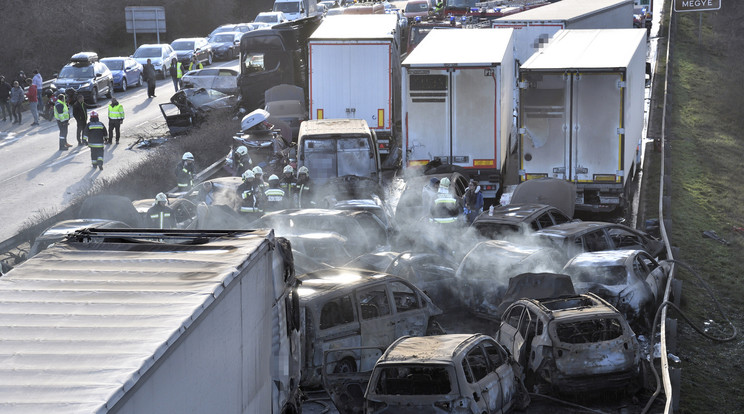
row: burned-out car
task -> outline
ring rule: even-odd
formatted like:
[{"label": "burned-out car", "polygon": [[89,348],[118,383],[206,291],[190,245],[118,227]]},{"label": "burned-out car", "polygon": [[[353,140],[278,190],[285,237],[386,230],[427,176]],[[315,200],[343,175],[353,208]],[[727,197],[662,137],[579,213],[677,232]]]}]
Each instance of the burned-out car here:
[{"label": "burned-out car", "polygon": [[234,112],[237,104],[237,99],[235,96],[222,93],[215,90],[202,88],[197,89],[191,88],[178,90],[171,98],[169,103],[164,103],[159,105],[171,135],[175,136],[185,133],[192,128],[201,124],[209,115],[224,114],[229,115]]},{"label": "burned-out car", "polygon": [[476,217],[472,224],[472,228],[481,236],[490,239],[499,239],[512,234],[522,234],[529,231],[535,231],[555,225],[569,222],[573,220],[557,208],[546,204],[530,204],[511,204],[494,207],[493,211],[487,210]]},{"label": "burned-out car", "polygon": [[532,299],[520,299],[507,308],[502,317],[500,327],[495,336],[496,340],[508,350],[524,370],[523,375],[528,389],[537,390],[541,393],[552,392],[573,394],[608,389],[624,389],[632,392],[636,391],[640,380],[640,361],[639,344],[633,331],[621,313],[606,301],[591,293],[567,296],[542,300]]},{"label": "burned-out car", "polygon": [[525,409],[530,399],[516,375],[518,371],[508,352],[491,337],[481,334],[453,334],[422,337],[403,337],[392,344],[380,358],[373,369],[365,395],[365,413],[478,413],[506,413],[515,408]]},{"label": "burned-out car", "polygon": [[[407,335],[424,336],[430,328],[430,318],[442,313],[422,291],[403,279],[387,274],[357,269],[334,268],[308,273],[297,278],[303,283],[298,289],[301,309],[301,333],[303,348],[301,353],[302,385],[309,387],[320,387],[325,352],[332,349],[365,346],[372,346],[386,348],[398,338]],[[378,357],[358,352],[351,351],[337,355],[327,366],[336,372],[352,372],[364,365],[369,366],[371,362],[362,359],[369,357],[374,361]]]},{"label": "burned-out car", "polygon": [[661,303],[671,266],[666,260],[658,262],[647,252],[640,250],[615,250],[609,251],[581,253],[568,262],[562,271],[571,276],[576,290],[581,293],[592,292],[606,300],[619,310],[636,330],[640,328],[649,331],[658,305]]},{"label": "burned-out car", "polygon": [[526,272],[555,272],[561,270],[565,263],[565,259],[559,250],[542,246],[529,246],[517,244],[502,240],[491,240],[478,243],[468,252],[461,262],[456,273],[458,295],[462,303],[473,313],[498,319],[502,314],[497,310],[508,287],[510,278]]}]

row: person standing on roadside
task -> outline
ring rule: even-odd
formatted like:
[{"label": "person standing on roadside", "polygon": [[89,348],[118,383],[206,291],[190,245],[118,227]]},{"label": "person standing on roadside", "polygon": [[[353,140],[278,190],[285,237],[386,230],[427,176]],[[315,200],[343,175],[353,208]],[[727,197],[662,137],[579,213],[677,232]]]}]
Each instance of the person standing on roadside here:
[{"label": "person standing on roadside", "polygon": [[2,120],[3,122],[7,120],[7,117],[11,117],[12,120],[11,110],[9,102],[10,93],[12,88],[10,84],[5,81],[5,76],[0,76],[0,110],[2,113]]},{"label": "person standing on roadside", "polygon": [[32,80],[33,85],[36,85],[37,95],[37,107],[38,111],[43,111],[42,95],[43,89],[43,80],[41,75],[38,70],[34,70],[33,73],[34,74]]},{"label": "person standing on roadside", "polygon": [[203,64],[197,60],[196,56],[192,54],[191,60],[188,67],[188,71],[196,70],[199,69],[203,69]]},{"label": "person standing on roadside", "polygon": [[24,91],[20,86],[18,81],[14,81],[13,84],[10,95],[10,101],[13,119],[13,124],[21,124],[22,118],[21,110],[21,106],[24,101]]},{"label": "person standing on roadside", "polygon": [[54,107],[54,118],[56,119],[60,133],[59,140],[59,151],[66,151],[71,145],[67,143],[67,137],[70,114],[69,109],[65,101],[65,92],[59,92],[57,96],[57,100]]},{"label": "person standing on roadside", "polygon": [[171,61],[170,73],[174,86],[176,92],[178,92],[180,84],[180,79],[182,76],[182,64],[176,60]]},{"label": "person standing on roadside", "polygon": [[82,139],[87,144],[90,149],[91,159],[93,169],[98,168],[103,171],[104,142],[107,136],[107,132],[104,124],[100,122],[96,111],[92,111],[90,115],[90,121],[84,128]]},{"label": "person standing on roadside", "polygon": [[31,126],[39,125],[38,100],[37,86],[33,83],[32,79],[25,79],[28,86],[28,90],[26,93],[26,97],[29,102],[29,108],[34,120]]},{"label": "person standing on roadside", "polygon": [[76,135],[78,146],[80,146],[84,143],[82,141],[83,131],[86,127],[87,121],[88,119],[87,110],[85,106],[84,98],[81,93],[77,98],[76,102],[72,106],[72,114],[76,121],[77,130],[76,131]]},{"label": "person standing on roadside", "polygon": [[116,135],[116,144],[119,144],[120,138],[120,126],[123,122],[125,116],[123,107],[116,98],[112,98],[110,104],[108,108],[109,130],[108,140],[107,143],[112,144],[113,137],[115,129]]},{"label": "person standing on roadside", "polygon": [[156,72],[154,66],[151,61],[151,59],[147,59],[147,63],[143,67],[143,71],[146,82],[147,80],[147,85],[148,89],[147,90],[148,98],[155,97],[156,77]]}]

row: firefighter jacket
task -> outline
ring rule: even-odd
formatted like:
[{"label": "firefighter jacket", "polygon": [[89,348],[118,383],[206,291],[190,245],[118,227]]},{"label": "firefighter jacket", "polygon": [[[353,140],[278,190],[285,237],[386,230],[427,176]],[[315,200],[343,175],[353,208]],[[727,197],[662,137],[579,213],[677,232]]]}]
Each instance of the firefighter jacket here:
[{"label": "firefighter jacket", "polygon": [[254,181],[245,181],[236,189],[241,200],[240,211],[242,213],[263,213],[262,204],[263,195],[258,187],[254,185]]},{"label": "firefighter jacket", "polygon": [[83,140],[87,141],[87,145],[91,148],[104,148],[104,141],[108,134],[105,125],[99,121],[90,121],[86,126],[83,132]]},{"label": "firefighter jacket", "polygon": [[311,208],[315,207],[313,187],[312,180],[308,179],[306,180],[297,182],[296,192],[297,196],[297,208]]},{"label": "firefighter jacket", "polygon": [[173,210],[169,207],[163,204],[156,202],[147,212],[147,216],[150,222],[150,226],[153,228],[166,229],[171,229],[176,228],[176,222]]},{"label": "firefighter jacket", "polygon": [[434,201],[434,203],[431,209],[431,215],[433,220],[438,223],[454,223],[458,221],[458,217],[462,209],[458,200],[447,191],[442,191],[441,189]]},{"label": "firefighter jacket", "polygon": [[177,185],[180,191],[188,190],[193,184],[194,169],[193,162],[182,160],[177,166],[175,172],[177,180]]},{"label": "firefighter jacket", "polygon": [[286,194],[284,190],[280,188],[274,187],[269,187],[264,193],[266,202],[265,207],[265,211],[274,211],[281,210],[287,208],[287,203]]}]

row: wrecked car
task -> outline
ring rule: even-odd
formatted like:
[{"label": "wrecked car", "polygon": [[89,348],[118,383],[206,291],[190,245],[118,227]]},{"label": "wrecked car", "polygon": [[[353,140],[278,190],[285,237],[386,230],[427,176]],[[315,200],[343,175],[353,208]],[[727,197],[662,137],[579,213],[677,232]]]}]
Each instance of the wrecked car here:
[{"label": "wrecked car", "polygon": [[544,204],[553,206],[569,217],[574,217],[576,198],[576,188],[574,183],[561,179],[546,177],[540,178],[531,179],[514,186],[508,186],[501,198],[501,205],[516,204]]},{"label": "wrecked car", "polygon": [[474,219],[472,226],[480,236],[490,239],[499,239],[512,234],[523,234],[529,231],[535,231],[555,225],[572,221],[572,219],[555,207],[544,204],[510,204],[503,206],[495,206],[493,211],[487,210],[483,212]]},{"label": "wrecked car", "polygon": [[243,146],[247,149],[247,153],[250,158],[250,168],[257,166],[262,168],[265,181],[272,174],[281,175],[282,168],[289,163],[289,158],[292,156],[291,152],[294,148],[290,138],[284,136],[282,131],[269,122],[270,113],[262,109],[257,109],[244,116],[241,121],[241,131],[234,136],[232,147],[225,160],[225,170],[234,176],[239,176],[245,171],[239,171],[237,148]]},{"label": "wrecked car", "polygon": [[556,272],[561,270],[566,261],[559,250],[543,246],[526,246],[502,240],[491,240],[478,243],[468,252],[461,262],[456,272],[457,286],[457,292],[461,301],[471,312],[485,317],[500,318],[501,313],[497,310],[507,289],[510,278],[526,272]]},{"label": "wrecked car", "polygon": [[174,136],[184,134],[192,128],[202,123],[208,115],[217,114],[232,114],[235,110],[237,103],[237,98],[232,95],[227,95],[216,90],[201,88],[198,89],[190,88],[178,90],[171,98],[169,103],[164,103],[159,105],[171,135]]},{"label": "wrecked car", "polygon": [[380,358],[373,369],[365,395],[365,413],[421,412],[454,413],[506,413],[515,408],[524,409],[529,403],[529,397],[517,377],[518,370],[508,352],[491,337],[481,334],[453,334],[422,337],[402,337],[392,344]]},{"label": "wrecked car", "polygon": [[424,252],[388,252],[369,253],[361,255],[343,266],[384,272],[398,276],[412,283],[427,294],[437,306],[444,310],[450,309],[459,306],[456,293],[456,285],[455,272],[458,264],[438,254]]},{"label": "wrecked car", "polygon": [[[421,336],[429,332],[431,317],[443,313],[423,292],[405,280],[392,275],[358,269],[334,268],[308,273],[297,278],[303,283],[298,290],[300,298],[302,353],[302,386],[317,387],[321,385],[323,360],[325,351],[342,347],[376,346],[386,348],[398,338],[407,335]],[[367,354],[349,351],[338,355],[328,366],[335,372],[353,372],[363,365],[369,366],[371,362],[362,360]]]},{"label": "wrecked car", "polygon": [[522,298],[528,298],[541,300],[563,296],[575,296],[576,292],[571,277],[565,274],[551,273],[524,273],[510,278],[507,289],[496,311],[497,315],[502,315],[505,310],[513,303]]},{"label": "wrecked car", "polygon": [[641,250],[614,250],[610,251],[581,253],[568,262],[562,271],[571,276],[574,285],[579,293],[591,292],[596,294],[609,302],[622,313],[634,329],[649,332],[658,306],[662,300],[671,264],[666,261],[657,262],[649,253]]},{"label": "wrecked car", "polygon": [[[192,229],[196,228],[197,220],[197,205],[190,201],[185,199],[176,198],[169,201],[167,205],[173,210],[173,214],[176,222],[176,228],[183,229]],[[145,228],[149,227],[150,222],[146,212],[156,203],[155,199],[143,199],[134,201],[133,204],[142,218],[142,222],[147,224]]]},{"label": "wrecked car", "polygon": [[541,393],[574,394],[609,389],[617,389],[635,392],[640,384],[640,361],[639,344],[634,333],[622,314],[610,304],[592,293],[541,300],[523,298],[512,304],[503,314],[500,327],[495,337],[512,355],[522,368],[525,384],[529,390]]},{"label": "wrecked car", "polygon": [[211,68],[199,69],[190,71],[183,75],[182,82],[184,88],[201,88],[214,90],[225,94],[232,95],[238,93],[237,80],[239,73],[239,68],[234,68],[221,67],[217,68]]}]

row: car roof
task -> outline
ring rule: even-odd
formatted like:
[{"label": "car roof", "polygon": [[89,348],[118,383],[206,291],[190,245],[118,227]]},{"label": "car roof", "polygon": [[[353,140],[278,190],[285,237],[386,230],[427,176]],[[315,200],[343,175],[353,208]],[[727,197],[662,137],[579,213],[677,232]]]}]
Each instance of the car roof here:
[{"label": "car roof", "polygon": [[611,223],[596,221],[578,221],[576,222],[569,222],[556,225],[543,229],[537,231],[536,234],[544,234],[552,236],[560,236],[564,237],[575,234],[581,233],[592,230],[605,227],[623,227],[630,231],[637,231],[626,226],[623,226]]},{"label": "car roof", "polygon": [[378,283],[383,283],[387,281],[405,281],[399,277],[384,273],[360,269],[346,268],[338,267],[339,268],[322,269],[305,274],[297,277],[301,281],[301,285],[298,289],[301,302],[306,303],[325,296],[339,292],[350,292],[355,289],[369,284]]},{"label": "car roof", "polygon": [[171,44],[178,41],[193,41],[201,39],[206,39],[203,37],[190,37],[188,38],[183,38],[175,39],[175,40],[171,42]]},{"label": "car roof", "polygon": [[647,253],[642,250],[604,250],[606,251],[585,252],[577,255],[569,261],[570,262],[566,265],[588,267],[622,265],[629,259],[634,257],[639,254]]},{"label": "car roof", "polygon": [[566,319],[578,317],[583,319],[589,316],[596,316],[607,315],[616,316],[620,315],[619,311],[613,307],[608,303],[594,294],[589,293],[573,296],[564,296],[556,298],[541,300],[523,298],[515,302],[515,304],[521,304],[530,303],[539,308],[546,314],[554,319]]},{"label": "car roof", "polygon": [[511,204],[495,207],[493,215],[490,215],[488,209],[475,218],[473,224],[493,222],[502,223],[521,223],[548,211],[555,211],[560,212],[556,207],[544,204],[535,204],[531,203],[525,204],[517,203],[519,204]]},{"label": "car roof", "polygon": [[425,336],[417,337],[405,337],[398,340],[389,346],[385,353],[379,359],[377,364],[398,363],[409,363],[413,364],[430,363],[452,363],[452,358],[461,348],[488,336],[481,334],[450,334],[446,335]]},{"label": "car roof", "polygon": [[133,61],[133,58],[124,56],[119,56],[115,57],[109,57],[101,58],[100,61],[106,61],[119,60],[132,59]]}]

